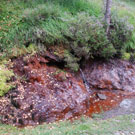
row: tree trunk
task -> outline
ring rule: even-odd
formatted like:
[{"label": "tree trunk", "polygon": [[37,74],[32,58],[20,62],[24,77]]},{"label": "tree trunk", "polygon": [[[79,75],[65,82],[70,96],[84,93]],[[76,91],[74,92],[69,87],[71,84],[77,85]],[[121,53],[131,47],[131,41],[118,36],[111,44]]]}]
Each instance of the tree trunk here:
[{"label": "tree trunk", "polygon": [[105,7],[105,21],[107,25],[106,30],[107,35],[108,35],[110,27],[111,13],[112,0],[106,0]]}]

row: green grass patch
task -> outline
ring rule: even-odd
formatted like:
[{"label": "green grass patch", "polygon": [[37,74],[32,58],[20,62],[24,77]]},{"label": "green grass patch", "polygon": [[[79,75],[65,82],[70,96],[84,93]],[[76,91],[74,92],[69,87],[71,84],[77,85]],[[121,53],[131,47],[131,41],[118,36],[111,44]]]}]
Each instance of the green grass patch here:
[{"label": "green grass patch", "polygon": [[114,2],[113,11],[114,9],[116,13],[117,12],[121,17],[127,17],[128,21],[135,26],[135,1],[131,0],[115,0]]},{"label": "green grass patch", "polygon": [[0,124],[0,134],[3,135],[19,135],[17,134],[24,135],[113,135],[118,132],[122,131],[123,132],[128,132],[129,134],[134,131],[135,134],[134,126],[135,128],[135,122],[133,122],[135,115],[134,114],[132,115],[126,115],[117,117],[112,119],[102,120],[94,120],[90,118],[83,117],[79,120],[76,120],[72,122],[68,121],[56,122],[57,123],[46,124],[40,125],[36,127],[27,127],[23,129],[19,129],[15,127],[9,126],[11,125],[6,125]]}]

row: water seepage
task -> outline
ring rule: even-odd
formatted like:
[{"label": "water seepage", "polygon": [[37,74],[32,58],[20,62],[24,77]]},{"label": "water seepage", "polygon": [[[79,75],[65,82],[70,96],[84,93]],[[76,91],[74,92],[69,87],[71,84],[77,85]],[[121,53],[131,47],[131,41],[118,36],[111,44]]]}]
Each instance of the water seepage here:
[{"label": "water seepage", "polygon": [[85,86],[86,90],[90,93],[92,93],[92,90],[90,89],[90,85],[89,85],[85,76],[81,68],[80,69],[81,77]]}]

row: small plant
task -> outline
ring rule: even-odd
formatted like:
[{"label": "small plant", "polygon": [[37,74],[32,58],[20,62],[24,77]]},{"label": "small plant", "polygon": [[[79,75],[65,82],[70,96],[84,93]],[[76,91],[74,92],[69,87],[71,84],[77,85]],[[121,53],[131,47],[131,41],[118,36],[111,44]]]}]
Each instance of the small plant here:
[{"label": "small plant", "polygon": [[129,53],[124,52],[122,55],[122,59],[125,60],[130,60],[131,56],[131,54]]},{"label": "small plant", "polygon": [[0,96],[2,96],[7,93],[10,89],[14,87],[11,83],[7,82],[7,80],[8,82],[13,75],[14,75],[12,71],[8,70],[4,65],[0,65]]},{"label": "small plant", "polygon": [[65,56],[64,61],[66,61],[67,65],[66,63],[66,67],[67,67],[74,71],[78,71],[79,67],[78,60],[79,62],[79,58],[76,57],[69,52],[67,51],[65,51],[64,58]]}]

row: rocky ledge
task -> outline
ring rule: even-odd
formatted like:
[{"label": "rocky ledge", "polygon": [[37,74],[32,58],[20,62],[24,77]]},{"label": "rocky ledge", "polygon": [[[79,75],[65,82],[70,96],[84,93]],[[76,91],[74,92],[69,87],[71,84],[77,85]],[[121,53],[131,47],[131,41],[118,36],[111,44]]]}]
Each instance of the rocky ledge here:
[{"label": "rocky ledge", "polygon": [[[40,124],[44,122],[51,122],[56,121],[62,119],[69,119],[84,114],[91,115],[94,113],[98,113],[102,111],[110,110],[121,102],[123,98],[131,97],[135,97],[135,65],[129,62],[120,60],[111,60],[107,62],[100,60],[90,61],[82,68],[82,72],[73,73],[65,68],[61,65],[56,64],[57,62],[53,58],[54,64],[50,63],[51,58],[47,58],[39,55],[33,56],[27,56],[18,58],[12,60],[13,64],[12,68],[16,76],[14,80],[16,83],[17,87],[10,91],[3,97],[0,98],[0,119],[3,123],[12,124],[19,126],[33,125]],[[88,87],[85,87],[87,83]]]}]

